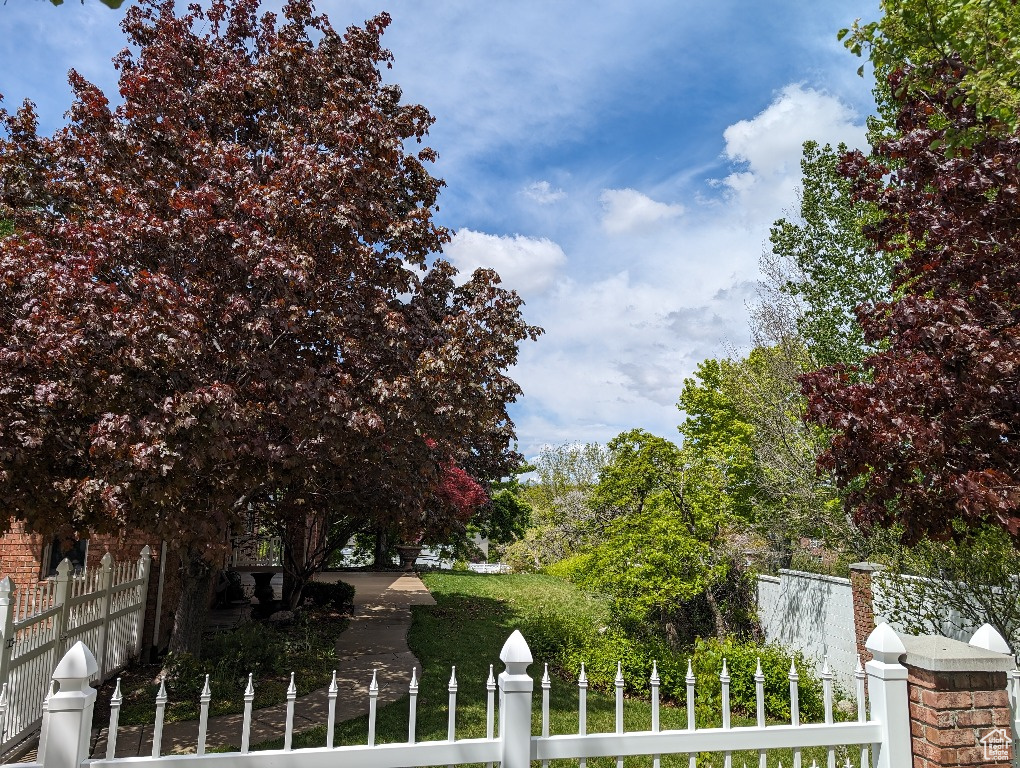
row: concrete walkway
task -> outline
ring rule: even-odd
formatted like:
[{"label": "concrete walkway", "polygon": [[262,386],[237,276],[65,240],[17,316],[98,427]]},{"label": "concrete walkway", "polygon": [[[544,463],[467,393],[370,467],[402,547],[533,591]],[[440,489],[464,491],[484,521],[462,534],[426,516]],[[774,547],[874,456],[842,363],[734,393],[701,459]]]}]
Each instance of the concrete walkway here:
[{"label": "concrete walkway", "polygon": [[[368,713],[368,689],[373,669],[378,670],[379,706],[392,702],[406,694],[412,667],[421,666],[407,646],[407,633],[411,625],[411,605],[434,605],[435,601],[417,576],[390,572],[343,572],[318,574],[317,580],[326,581],[344,580],[356,587],[355,607],[349,628],[337,638],[337,676],[339,691],[336,708],[337,722]],[[296,699],[294,733],[327,723],[327,686]],[[284,736],[286,703],[252,712],[251,745]],[[144,726],[125,726],[118,729],[116,757],[152,755],[152,724]],[[195,752],[198,727],[197,720],[164,725],[161,752],[167,754]],[[240,745],[242,715],[209,717],[207,748]],[[97,758],[106,757],[106,726],[93,733],[92,755]]]}]

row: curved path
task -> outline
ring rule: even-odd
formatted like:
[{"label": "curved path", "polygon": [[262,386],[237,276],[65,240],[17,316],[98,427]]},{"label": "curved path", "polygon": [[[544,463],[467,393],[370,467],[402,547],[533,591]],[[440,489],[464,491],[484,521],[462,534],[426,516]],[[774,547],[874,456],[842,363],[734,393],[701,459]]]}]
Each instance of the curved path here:
[{"label": "curved path", "polygon": [[[421,664],[407,647],[407,633],[411,625],[411,605],[435,605],[434,600],[417,575],[389,572],[343,572],[318,574],[317,580],[326,581],[344,580],[356,587],[355,606],[348,629],[339,635],[336,643],[338,659],[337,677],[339,690],[336,709],[337,722],[355,718],[368,712],[368,687],[374,670],[378,670],[379,706],[394,701],[406,694],[411,668]],[[294,733],[327,723],[327,686],[296,699]],[[286,703],[252,712],[251,745],[284,736]],[[148,756],[152,753],[152,725],[118,728],[117,757]],[[197,720],[164,725],[161,753],[166,754],[194,752],[198,726]],[[240,744],[242,715],[209,717],[207,743],[209,748]],[[93,733],[93,757],[106,757],[106,725]]]}]

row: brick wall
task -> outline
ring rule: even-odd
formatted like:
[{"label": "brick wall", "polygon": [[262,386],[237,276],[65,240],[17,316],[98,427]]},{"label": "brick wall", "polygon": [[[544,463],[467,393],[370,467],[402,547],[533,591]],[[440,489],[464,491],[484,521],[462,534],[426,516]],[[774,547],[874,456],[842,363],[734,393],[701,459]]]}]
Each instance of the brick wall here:
[{"label": "brick wall", "polygon": [[41,572],[41,560],[46,541],[41,535],[27,533],[22,522],[15,521],[9,534],[0,537],[0,577],[9,576],[16,586],[39,583]]},{"label": "brick wall", "polygon": [[1011,726],[1005,672],[949,672],[937,673],[908,667],[908,690],[911,721],[914,768],[933,768],[937,766],[1010,766],[1010,759],[995,760],[986,758],[981,739],[998,727],[1009,734]]}]

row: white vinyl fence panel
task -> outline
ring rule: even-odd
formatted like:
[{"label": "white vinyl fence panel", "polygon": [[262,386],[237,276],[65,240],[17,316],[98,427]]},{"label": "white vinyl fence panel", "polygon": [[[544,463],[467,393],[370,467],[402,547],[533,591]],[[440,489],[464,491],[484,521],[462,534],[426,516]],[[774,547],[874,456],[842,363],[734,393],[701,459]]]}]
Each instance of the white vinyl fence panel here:
[{"label": "white vinyl fence panel", "polygon": [[831,668],[835,670],[837,682],[847,691],[852,690],[853,680],[851,672],[854,668],[857,656],[852,593],[849,579],[840,578],[789,570],[780,570],[780,577],[760,576],[758,580],[758,598],[759,616],[766,640],[801,652],[816,662],[818,671],[822,668],[823,660],[827,657]]},{"label": "white vinyl fence panel", "polygon": [[150,549],[146,545],[137,561],[115,564],[109,552],[104,555],[99,568],[79,576],[73,575],[70,562],[66,559],[58,566],[56,578],[39,584],[16,589],[10,577],[0,580],[0,682],[6,683],[6,707],[0,718],[0,754],[23,741],[40,727],[43,701],[49,691],[52,670],[65,651],[79,641],[95,649],[98,660],[91,682],[102,683],[140,653],[151,557]]},{"label": "white vinyl fence panel", "polygon": [[[496,679],[491,665],[487,680],[458,681],[454,669],[448,683],[448,732],[446,740],[418,742],[416,736],[418,682],[413,672],[409,680],[409,735],[405,743],[376,744],[377,684],[375,673],[369,688],[368,734],[365,745],[334,747],[333,730],[338,693],[335,679],[329,690],[325,746],[293,750],[295,688],[292,682],[288,695],[283,749],[251,752],[253,680],[249,678],[239,730],[240,752],[206,753],[209,689],[203,690],[194,753],[164,755],[162,718],[168,700],[163,686],[157,695],[151,755],[116,758],[120,699],[113,697],[105,753],[87,761],[91,730],[104,724],[92,722],[96,691],[87,685],[99,666],[86,645],[80,643],[70,648],[53,673],[59,689],[49,700],[35,768],[113,768],[142,764],[155,768],[186,768],[192,762],[227,768],[331,768],[338,765],[381,768],[501,763],[501,768],[530,768],[535,760],[578,759],[582,765],[590,758],[615,757],[619,767],[626,756],[649,755],[657,767],[662,755],[678,755],[693,766],[700,752],[722,753],[726,766],[732,765],[733,751],[746,750],[758,752],[758,766],[775,765],[770,749],[793,749],[795,766],[804,747],[828,747],[828,766],[842,765],[871,766],[869,752],[878,768],[906,765],[911,761],[905,671],[894,658],[884,658],[853,674],[860,705],[856,721],[833,722],[833,687],[824,677],[824,722],[802,725],[796,713],[789,724],[765,724],[764,674],[755,673],[758,721],[752,726],[732,726],[729,701],[730,679],[725,663],[720,671],[722,728],[696,728],[693,700],[699,682],[687,673],[687,728],[660,729],[658,669],[651,674],[652,714],[646,730],[624,731],[623,676],[617,673],[615,730],[608,733],[587,733],[587,681],[582,673],[576,684],[551,681],[547,668],[540,684],[542,735],[533,734],[532,713],[537,685],[527,671],[534,658],[520,631],[514,631],[499,656],[506,668]],[[484,686],[486,697],[486,737],[465,739],[456,733],[458,685]],[[554,684],[575,686],[578,705],[578,728],[574,733],[550,734],[550,691]],[[863,706],[866,674],[872,705],[883,717],[869,719]],[[794,671],[790,676],[791,711],[798,712],[798,677]],[[887,674],[893,668],[902,675]]]}]

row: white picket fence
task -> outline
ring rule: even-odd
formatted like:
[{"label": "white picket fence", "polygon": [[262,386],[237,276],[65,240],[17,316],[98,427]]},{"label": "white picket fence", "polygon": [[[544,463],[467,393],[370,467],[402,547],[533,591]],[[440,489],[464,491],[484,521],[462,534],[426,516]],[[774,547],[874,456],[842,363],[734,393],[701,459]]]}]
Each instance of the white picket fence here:
[{"label": "white picket fence", "polygon": [[43,703],[50,688],[52,670],[67,649],[80,642],[95,650],[98,660],[89,680],[100,683],[140,654],[151,558],[150,548],[146,545],[137,561],[115,563],[109,552],[104,555],[98,569],[75,577],[70,561],[66,559],[60,563],[55,578],[42,583],[17,589],[9,576],[0,580],[0,679],[4,684],[4,701],[0,717],[0,754],[22,742],[40,727]]},{"label": "white picket fence", "polygon": [[[858,702],[857,721],[834,723],[832,674],[823,674],[824,723],[803,724],[799,721],[798,676],[793,667],[789,676],[792,720],[787,724],[765,726],[764,676],[759,669],[755,675],[757,718],[755,726],[732,727],[730,707],[730,677],[724,663],[720,674],[722,727],[696,728],[693,704],[697,683],[689,668],[686,676],[687,729],[661,730],[658,670],[651,675],[652,711],[648,731],[624,732],[623,677],[618,671],[616,686],[615,730],[611,733],[587,733],[587,682],[583,669],[577,684],[578,726],[575,734],[550,735],[550,680],[547,669],[541,680],[542,734],[532,735],[533,679],[526,673],[533,656],[523,636],[516,630],[505,643],[500,656],[506,668],[495,680],[491,667],[486,685],[487,698],[485,738],[458,739],[456,732],[458,681],[453,670],[448,687],[448,731],[446,741],[417,742],[418,681],[411,672],[408,739],[402,743],[375,744],[378,688],[374,674],[370,687],[368,732],[366,745],[334,747],[333,736],[338,689],[335,682],[329,687],[325,746],[316,748],[292,749],[297,692],[292,681],[288,695],[283,749],[250,752],[254,687],[250,676],[240,726],[240,752],[206,754],[206,741],[211,693],[207,684],[200,697],[200,715],[194,754],[162,755],[163,721],[168,696],[162,685],[157,696],[151,756],[115,758],[121,697],[118,689],[112,697],[106,756],[87,761],[96,691],[88,685],[100,666],[86,645],[80,642],[68,651],[52,674],[57,685],[46,701],[36,768],[126,768],[128,764],[142,763],[149,768],[183,768],[193,759],[229,768],[333,768],[338,765],[355,765],[361,768],[384,768],[501,763],[502,768],[528,768],[534,759],[546,766],[550,760],[573,759],[584,768],[588,759],[610,757],[622,768],[625,756],[652,755],[654,768],[659,768],[662,755],[687,756],[693,768],[697,753],[720,753],[729,768],[734,751],[757,751],[759,768],[771,764],[769,750],[793,749],[793,766],[801,768],[801,750],[810,747],[826,748],[828,768],[835,768],[837,747],[850,749],[839,764],[899,768],[911,764],[906,670],[897,660],[905,651],[900,638],[885,624],[870,636],[867,647],[876,657],[855,671]],[[870,718],[865,708],[865,677],[868,681]],[[496,687],[499,691],[498,730],[496,734]]]}]

